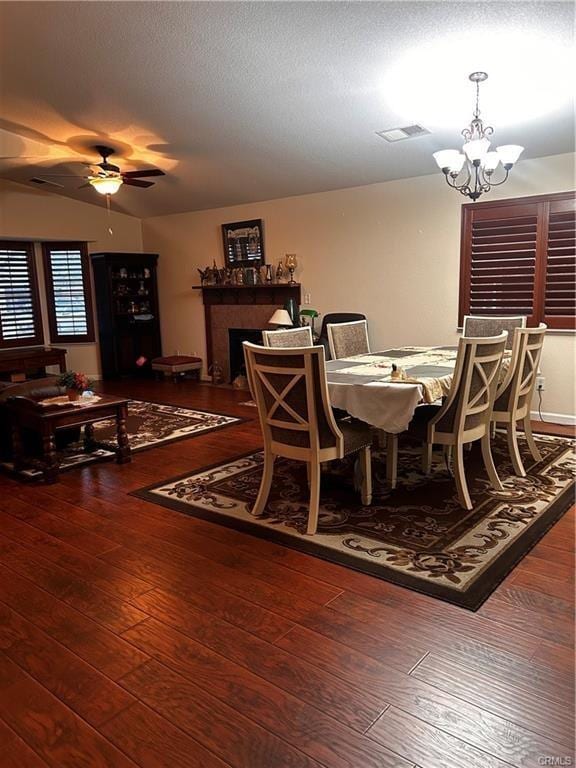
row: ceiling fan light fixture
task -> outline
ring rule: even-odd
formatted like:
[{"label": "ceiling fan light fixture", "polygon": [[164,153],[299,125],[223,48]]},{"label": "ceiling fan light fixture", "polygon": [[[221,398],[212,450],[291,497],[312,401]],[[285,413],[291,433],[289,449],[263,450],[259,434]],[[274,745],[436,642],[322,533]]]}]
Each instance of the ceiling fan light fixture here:
[{"label": "ceiling fan light fixture", "polygon": [[117,193],[123,183],[121,176],[105,177],[98,176],[89,179],[90,184],[99,194],[106,195],[112,195]]}]

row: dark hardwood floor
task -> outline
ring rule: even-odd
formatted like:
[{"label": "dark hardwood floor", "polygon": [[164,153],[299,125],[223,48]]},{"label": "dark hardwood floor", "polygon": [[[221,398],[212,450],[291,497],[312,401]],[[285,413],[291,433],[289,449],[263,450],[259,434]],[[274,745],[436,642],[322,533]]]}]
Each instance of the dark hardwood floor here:
[{"label": "dark hardwood floor", "polygon": [[[134,455],[131,465],[108,463],[63,473],[55,486],[23,485],[3,475],[0,484],[0,765],[9,768],[279,768],[522,768],[573,764],[573,658],[574,508],[563,517],[499,587],[476,614],[259,539],[183,515],[127,495],[134,489],[262,446],[255,409],[239,405],[247,393],[190,383],[127,382],[105,386],[108,392],[241,415],[254,421]],[[550,432],[568,435],[569,429],[547,425]]]}]

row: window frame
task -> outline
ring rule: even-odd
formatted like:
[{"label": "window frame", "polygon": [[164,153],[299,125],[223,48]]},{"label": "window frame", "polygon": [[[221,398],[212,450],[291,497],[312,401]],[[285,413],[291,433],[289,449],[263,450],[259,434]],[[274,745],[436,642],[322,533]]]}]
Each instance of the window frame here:
[{"label": "window frame", "polygon": [[[92,296],[92,283],[90,271],[90,264],[87,243],[77,241],[41,242],[44,273],[44,284],[47,307],[48,323],[51,343],[78,344],[95,342],[95,333],[94,312]],[[84,302],[87,332],[86,334],[76,334],[72,335],[59,333],[58,329],[51,258],[51,252],[55,250],[73,250],[79,250],[81,264]]]},{"label": "window frame", "polygon": [[475,211],[489,211],[495,209],[512,208],[516,216],[529,215],[535,208],[537,219],[534,288],[531,313],[528,317],[528,325],[537,325],[542,322],[546,323],[550,330],[574,331],[576,327],[576,316],[549,316],[545,315],[546,281],[548,258],[548,226],[551,206],[566,203],[566,210],[571,210],[570,205],[576,206],[576,192],[571,190],[563,192],[463,204],[461,214],[461,234],[459,288],[458,328],[462,327],[464,316],[470,314],[471,290],[472,225]]},{"label": "window frame", "polygon": [[30,285],[30,290],[32,306],[32,314],[35,333],[33,337],[4,340],[0,324],[0,349],[4,350],[22,347],[32,347],[44,344],[44,333],[40,300],[38,276],[34,243],[35,242],[18,240],[2,239],[0,242],[0,248],[7,250],[16,250],[15,245],[20,250],[25,250],[27,257],[27,263]]}]

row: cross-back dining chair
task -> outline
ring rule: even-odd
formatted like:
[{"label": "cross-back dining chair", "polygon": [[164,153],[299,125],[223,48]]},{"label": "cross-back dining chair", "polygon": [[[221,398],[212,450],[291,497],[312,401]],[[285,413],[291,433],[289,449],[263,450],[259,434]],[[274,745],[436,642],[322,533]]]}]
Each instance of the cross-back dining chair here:
[{"label": "cross-back dining chair", "polygon": [[491,337],[499,334],[503,331],[507,331],[508,336],[505,349],[511,349],[513,344],[514,331],[517,327],[526,328],[527,316],[485,316],[465,315],[463,321],[463,327],[462,336],[467,338],[476,337]]},{"label": "cross-back dining chair", "polygon": [[357,355],[365,354],[370,352],[366,320],[359,320],[357,321],[334,324],[326,324],[329,346],[331,356],[334,360]]},{"label": "cross-back dining chair", "polygon": [[460,338],[456,363],[450,392],[442,405],[419,406],[408,431],[424,441],[423,468],[427,475],[430,471],[433,445],[438,444],[452,448],[454,456],[454,473],[459,501],[463,507],[469,510],[473,508],[464,471],[464,445],[480,439],[484,464],[493,488],[497,490],[503,489],[494,465],[490,442],[490,423],[507,336],[506,330],[499,335],[485,338]]},{"label": "cross-back dining chair", "polygon": [[303,327],[283,329],[272,331],[262,331],[263,342],[265,347],[283,348],[288,347],[311,347],[313,344],[312,332],[310,326],[303,326]]},{"label": "cross-back dining chair", "polygon": [[261,347],[244,341],[245,357],[252,387],[257,404],[264,441],[264,469],[259,493],[252,511],[252,515],[259,516],[264,512],[272,484],[275,457],[280,457],[307,462],[310,491],[307,534],[313,534],[317,531],[320,494],[321,464],[354,453],[359,453],[361,476],[361,496],[363,505],[370,505],[372,494],[371,469],[371,449],[372,435],[369,426],[359,421],[337,423],[330,407],[326,377],[323,347],[291,348],[278,349]]},{"label": "cross-back dining chair", "polygon": [[519,450],[517,436],[517,422],[522,422],[526,441],[531,454],[536,462],[542,459],[533,437],[530,420],[530,407],[536,384],[537,374],[547,326],[542,323],[536,328],[515,328],[511,360],[507,373],[498,388],[491,420],[497,425],[501,424],[505,425],[509,451],[513,466],[517,475],[524,477],[526,473]]}]

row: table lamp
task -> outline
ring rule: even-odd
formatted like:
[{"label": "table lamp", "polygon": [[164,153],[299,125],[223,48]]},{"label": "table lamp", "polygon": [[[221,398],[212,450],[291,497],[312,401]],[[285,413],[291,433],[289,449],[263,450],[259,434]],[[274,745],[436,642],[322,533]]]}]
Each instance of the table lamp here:
[{"label": "table lamp", "polygon": [[268,321],[270,325],[275,325],[281,327],[293,327],[292,319],[286,309],[282,309],[276,309],[272,316]]}]

